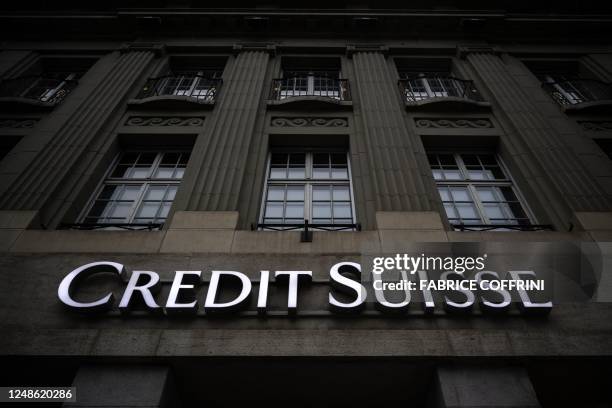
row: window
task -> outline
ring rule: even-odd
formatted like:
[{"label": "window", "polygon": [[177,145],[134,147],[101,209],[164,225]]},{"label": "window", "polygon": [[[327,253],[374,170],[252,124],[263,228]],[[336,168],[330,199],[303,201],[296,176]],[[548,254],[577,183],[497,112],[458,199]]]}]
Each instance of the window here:
[{"label": "window", "polygon": [[158,84],[157,95],[164,95],[186,96],[198,99],[207,100],[213,100],[218,87],[222,72],[219,70],[195,70],[193,71],[180,71],[172,73],[162,79]]},{"label": "window", "polygon": [[282,86],[279,98],[284,99],[288,97],[305,96],[321,96],[339,100],[341,99],[341,87],[339,77],[339,71],[318,71],[298,70],[284,71]]},{"label": "window", "polygon": [[183,151],[166,151],[162,152],[148,151],[126,151],[119,156],[113,165],[91,204],[83,220],[84,224],[107,224],[120,227],[125,225],[146,226],[150,228],[159,228],[165,221],[167,217],[189,159],[189,152]]},{"label": "window", "polygon": [[60,103],[77,85],[78,81],[94,62],[91,58],[65,58],[45,57],[38,60],[18,77],[4,80],[0,85],[0,96],[5,96],[25,98],[47,103],[52,104]]},{"label": "window", "polygon": [[352,194],[347,151],[318,151],[316,152],[274,152],[270,155],[267,179],[261,218],[264,225],[277,225],[281,226],[285,224],[304,224],[305,220],[323,227],[327,226],[331,229],[352,229],[354,222],[354,211],[352,203]]},{"label": "window", "polygon": [[590,72],[583,68],[578,60],[562,61],[545,61],[525,61],[526,65],[537,77],[541,82],[544,88],[559,105],[566,106],[577,105],[586,102],[608,100],[612,99],[612,85],[599,80]]},{"label": "window", "polygon": [[476,229],[490,225],[507,226],[531,226],[531,221],[519,199],[512,182],[497,157],[490,153],[451,153],[441,152],[428,154],[428,158],[433,175],[435,181],[449,221],[456,229],[463,229],[463,225]]}]

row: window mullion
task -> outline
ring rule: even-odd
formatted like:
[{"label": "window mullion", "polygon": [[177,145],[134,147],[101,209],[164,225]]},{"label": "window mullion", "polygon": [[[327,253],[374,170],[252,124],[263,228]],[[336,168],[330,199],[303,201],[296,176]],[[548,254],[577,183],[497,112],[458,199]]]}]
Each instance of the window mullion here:
[{"label": "window mullion", "polygon": [[484,209],[484,205],[481,201],[477,191],[475,185],[471,183],[467,184],[468,190],[470,194],[481,219],[483,224],[489,224],[491,223]]}]

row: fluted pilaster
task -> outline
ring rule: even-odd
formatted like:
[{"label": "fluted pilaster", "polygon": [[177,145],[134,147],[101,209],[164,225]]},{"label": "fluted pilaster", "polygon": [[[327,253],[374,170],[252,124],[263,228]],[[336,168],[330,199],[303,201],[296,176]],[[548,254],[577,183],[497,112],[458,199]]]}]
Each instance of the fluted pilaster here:
[{"label": "fluted pilaster", "polygon": [[193,153],[190,172],[186,176],[182,193],[189,195],[186,209],[197,211],[237,211],[240,187],[245,173],[248,153],[251,148],[258,110],[265,87],[264,79],[269,59],[268,51],[243,49],[234,59],[229,70],[224,76],[224,81],[220,96],[219,102],[209,123],[210,131],[198,140]]},{"label": "fluted pilaster", "polygon": [[355,114],[356,120],[362,120],[362,131],[358,131],[358,145],[362,146],[359,151],[361,162],[368,164],[361,167],[363,181],[371,184],[372,197],[376,198],[374,211],[427,211],[433,208],[433,199],[425,184],[431,180],[431,174],[426,166],[424,153],[417,136],[406,126],[397,94],[396,78],[391,73],[383,54],[379,52],[356,52],[353,56],[355,81],[351,84],[353,90],[357,95]]},{"label": "fluted pilaster", "polygon": [[[104,126],[130,89],[154,56],[153,51],[139,50],[130,52],[114,52],[98,62],[99,66],[91,69],[96,72],[85,76],[77,88],[52,114],[66,117],[60,125],[53,129],[37,128],[35,132],[40,132],[40,140],[47,143],[40,148],[31,162],[7,189],[0,201],[0,208],[4,210],[38,210],[46,204],[53,193],[60,187],[79,159],[83,157],[90,143],[98,137]],[[54,132],[49,137],[48,132]]]},{"label": "fluted pilaster", "polygon": [[525,173],[533,188],[556,218],[556,221],[566,225],[571,216],[570,211],[594,211],[609,210],[611,206],[610,198],[605,191],[589,173],[572,147],[567,142],[565,125],[560,124],[556,129],[540,110],[534,99],[514,77],[512,71],[501,57],[492,53],[482,52],[475,52],[467,54],[467,59],[490,91],[499,107],[499,114],[505,116],[505,123],[509,124],[506,141],[512,146],[514,158]]}]

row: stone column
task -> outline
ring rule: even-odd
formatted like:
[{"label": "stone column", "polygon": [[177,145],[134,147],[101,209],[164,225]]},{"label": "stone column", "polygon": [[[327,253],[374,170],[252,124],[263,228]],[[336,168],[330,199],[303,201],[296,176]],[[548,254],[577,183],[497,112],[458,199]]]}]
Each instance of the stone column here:
[{"label": "stone column", "polygon": [[361,183],[355,188],[367,193],[365,200],[375,201],[365,204],[369,210],[366,218],[373,221],[376,211],[427,211],[435,209],[434,198],[427,186],[432,180],[422,145],[415,134],[407,127],[402,110],[403,106],[398,96],[396,75],[391,70],[381,50],[365,50],[357,49],[352,55],[355,80],[350,84],[353,94],[356,126],[355,143],[351,147],[352,156],[360,163],[359,170],[355,184]]},{"label": "stone column", "polygon": [[438,367],[435,379],[436,383],[433,398],[434,402],[433,407],[438,408],[479,408],[483,407],[492,408],[539,408],[540,406],[529,378],[525,370],[521,368],[507,367],[477,367]]},{"label": "stone column", "polygon": [[39,220],[44,224],[51,223],[79,180],[74,175],[78,162],[92,156],[93,152],[88,151],[93,143],[103,136],[105,128],[138,79],[160,48],[140,47],[135,43],[101,58],[97,62],[80,81],[76,89],[41,123],[35,128],[30,136],[29,155],[23,158],[28,161],[20,167],[20,171],[6,187],[0,200],[0,210],[38,210],[45,208],[46,215]]},{"label": "stone column", "polygon": [[252,142],[263,94],[268,87],[264,80],[272,47],[250,47],[236,46],[237,55],[230,60],[224,74],[223,83],[218,102],[210,121],[206,125],[211,129],[200,138],[194,147],[189,169],[185,176],[182,187],[176,202],[177,210],[204,211],[234,211],[238,210],[240,189],[245,173],[249,150],[253,147]]},{"label": "stone column", "polygon": [[[485,47],[472,48],[466,47],[459,50],[460,56],[466,58],[493,97],[492,104],[506,128],[503,143],[533,189],[547,207],[554,223],[567,226],[574,211],[606,211],[612,208],[610,195],[587,169],[586,159],[581,154],[593,154],[592,147],[586,144],[573,129],[574,124],[559,115],[563,114],[536,85],[529,82],[531,74],[527,71],[516,72],[519,68],[508,64],[514,60],[507,56],[502,56],[498,50]],[[550,113],[554,107],[556,113]]]},{"label": "stone column", "polygon": [[76,402],[63,404],[67,408],[75,408],[98,407],[112,408],[126,407],[159,408],[174,407],[178,405],[178,400],[169,368],[165,366],[133,365],[93,365],[80,367],[74,380],[72,386],[76,388]]}]

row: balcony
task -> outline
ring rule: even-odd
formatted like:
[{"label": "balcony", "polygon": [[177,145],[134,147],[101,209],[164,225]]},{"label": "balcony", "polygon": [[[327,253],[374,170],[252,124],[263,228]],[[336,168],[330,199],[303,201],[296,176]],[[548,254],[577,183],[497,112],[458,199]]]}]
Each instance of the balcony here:
[{"label": "balcony", "polygon": [[268,104],[274,106],[290,105],[291,107],[314,108],[328,108],[351,107],[352,105],[349,83],[347,79],[340,79],[331,77],[315,76],[309,75],[275,79],[272,82],[272,86],[269,98]]},{"label": "balcony", "polygon": [[2,80],[0,83],[0,107],[11,110],[16,108],[21,109],[25,108],[28,109],[41,110],[50,109],[62,102],[67,95],[77,86],[78,82],[72,74],[65,77],[56,78],[48,76],[26,76],[15,78]]},{"label": "balcony", "polygon": [[609,111],[612,107],[612,84],[597,80],[585,79],[573,79],[551,82],[545,82],[541,85],[561,107],[566,111]]},{"label": "balcony", "polygon": [[482,97],[474,85],[472,80],[466,80],[449,76],[421,76],[412,78],[399,80],[400,91],[408,110],[434,110],[438,109],[445,110],[449,109],[469,111],[478,110],[486,110],[490,108],[490,104],[484,101]]},{"label": "balcony", "polygon": [[203,108],[212,108],[216,102],[216,98],[223,81],[219,78],[212,78],[200,75],[169,75],[155,78],[149,78],[135,99],[132,100],[128,103],[133,106],[160,108],[192,108],[196,107]]}]

